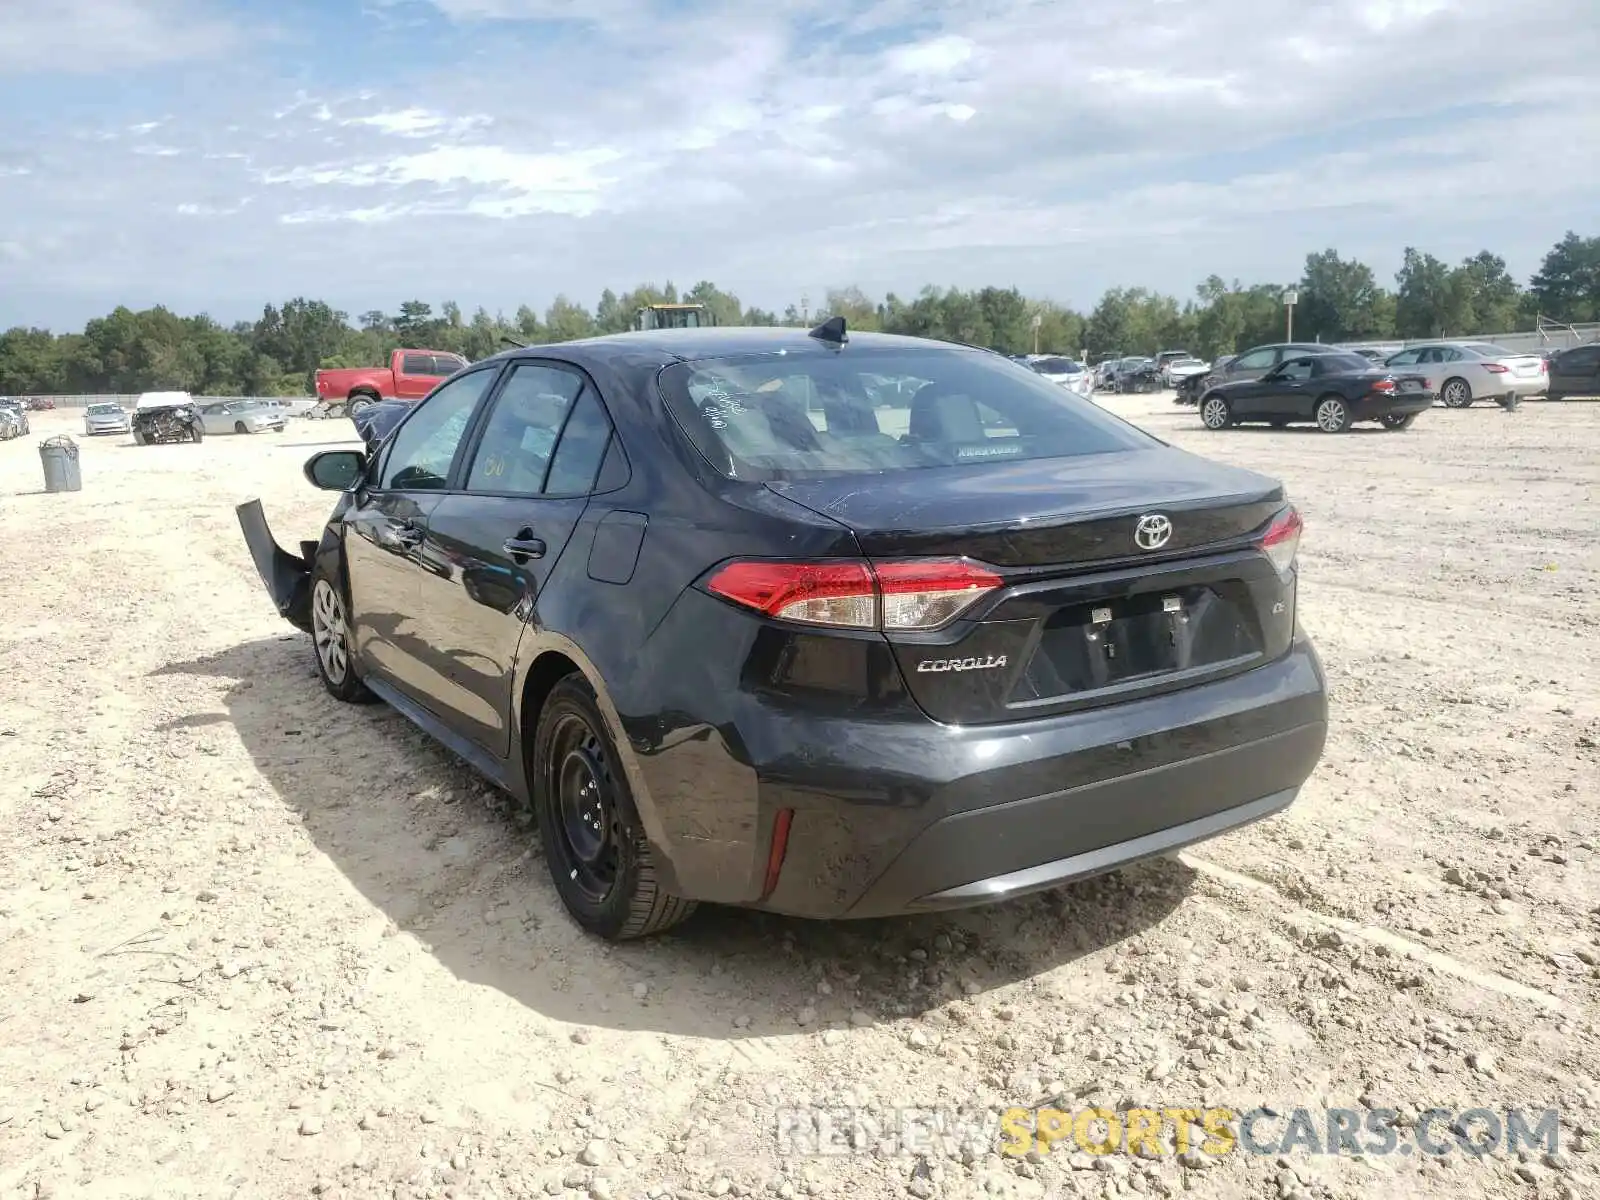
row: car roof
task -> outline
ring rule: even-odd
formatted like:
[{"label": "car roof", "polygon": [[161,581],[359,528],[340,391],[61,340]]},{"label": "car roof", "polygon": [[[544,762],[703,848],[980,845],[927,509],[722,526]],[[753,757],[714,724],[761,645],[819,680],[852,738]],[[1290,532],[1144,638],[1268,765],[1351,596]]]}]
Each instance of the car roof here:
[{"label": "car roof", "polygon": [[[655,357],[662,363],[745,354],[812,351],[829,345],[797,327],[770,327],[718,326],[698,328],[626,332],[506,350],[487,361],[528,357],[556,357],[597,359]],[[868,332],[849,332],[846,348],[874,349],[943,350],[968,353],[993,353],[980,347],[926,338]]]}]

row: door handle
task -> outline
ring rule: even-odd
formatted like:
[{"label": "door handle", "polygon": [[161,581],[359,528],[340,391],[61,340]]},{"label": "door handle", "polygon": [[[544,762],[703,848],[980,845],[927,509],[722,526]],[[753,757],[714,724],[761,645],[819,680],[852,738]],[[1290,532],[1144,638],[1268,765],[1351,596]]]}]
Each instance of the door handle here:
[{"label": "door handle", "polygon": [[392,528],[395,540],[402,545],[408,548],[413,548],[419,545],[423,541],[425,534],[422,528],[409,521],[395,524]]},{"label": "door handle", "polygon": [[541,559],[546,551],[546,543],[534,535],[531,528],[524,528],[516,535],[504,541],[502,548],[509,558],[518,563],[533,559]]}]

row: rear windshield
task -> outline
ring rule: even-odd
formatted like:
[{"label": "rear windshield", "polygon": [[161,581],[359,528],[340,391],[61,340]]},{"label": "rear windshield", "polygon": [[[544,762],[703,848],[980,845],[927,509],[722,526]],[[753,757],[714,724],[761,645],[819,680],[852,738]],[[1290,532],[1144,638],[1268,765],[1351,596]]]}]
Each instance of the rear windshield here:
[{"label": "rear windshield", "polygon": [[660,387],[667,406],[704,456],[730,477],[755,480],[911,470],[1106,453],[1159,445],[1152,437],[1018,364],[996,355],[956,350],[848,350],[752,355],[671,364],[661,372]]},{"label": "rear windshield", "polygon": [[1489,343],[1474,343],[1464,343],[1464,347],[1481,356],[1493,358],[1514,356],[1513,352],[1503,347]]}]

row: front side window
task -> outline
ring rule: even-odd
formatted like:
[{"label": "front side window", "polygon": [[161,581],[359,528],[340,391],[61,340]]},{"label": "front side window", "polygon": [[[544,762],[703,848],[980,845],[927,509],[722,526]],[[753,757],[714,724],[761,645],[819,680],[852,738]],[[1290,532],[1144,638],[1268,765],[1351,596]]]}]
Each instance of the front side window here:
[{"label": "front side window", "polygon": [[477,402],[496,373],[493,369],[484,369],[461,377],[437,389],[418,404],[392,436],[381,476],[380,488],[396,490],[441,490],[447,486],[451,467]]},{"label": "front side window", "polygon": [[568,411],[585,384],[582,377],[571,371],[541,363],[521,363],[514,366],[495,400],[465,483],[468,491],[505,492],[529,495],[542,494],[556,440],[566,420]]},{"label": "front side window", "polygon": [[412,375],[428,376],[434,374],[434,358],[429,355],[412,354],[402,356],[401,370],[403,374]]},{"label": "front side window", "polygon": [[1314,370],[1313,360],[1308,358],[1288,360],[1280,369],[1279,374],[1281,378],[1291,381],[1303,381],[1308,380],[1312,377]]},{"label": "front side window", "polygon": [[940,349],[791,352],[673,363],[658,378],[665,405],[707,459],[731,477],[753,479],[803,478],[819,475],[875,473],[1116,452],[1158,444],[1146,434],[1022,366],[995,355]]}]

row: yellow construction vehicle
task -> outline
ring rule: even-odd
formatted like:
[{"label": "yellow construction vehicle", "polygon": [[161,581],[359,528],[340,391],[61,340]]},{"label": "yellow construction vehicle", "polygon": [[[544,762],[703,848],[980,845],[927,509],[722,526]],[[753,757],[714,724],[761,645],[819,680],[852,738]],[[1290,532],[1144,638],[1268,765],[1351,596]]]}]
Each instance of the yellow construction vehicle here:
[{"label": "yellow construction vehicle", "polygon": [[696,303],[664,303],[641,306],[635,313],[633,327],[634,331],[705,327],[712,323],[704,305]]}]

